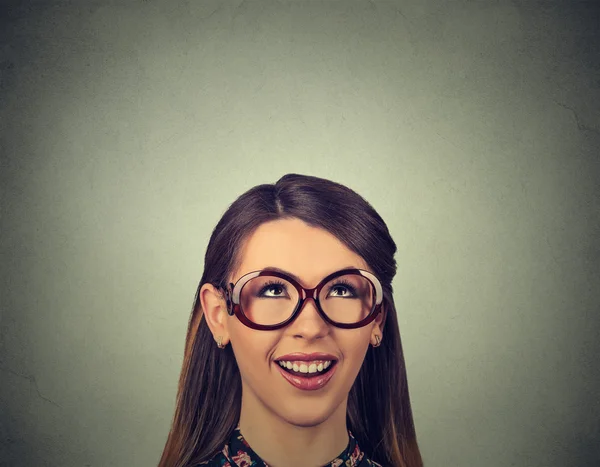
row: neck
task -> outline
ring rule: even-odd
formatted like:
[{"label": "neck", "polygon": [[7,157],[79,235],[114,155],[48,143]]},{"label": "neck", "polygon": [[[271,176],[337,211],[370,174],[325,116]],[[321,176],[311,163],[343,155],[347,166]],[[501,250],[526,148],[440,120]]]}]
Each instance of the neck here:
[{"label": "neck", "polygon": [[256,399],[242,396],[242,401],[239,426],[241,433],[252,449],[266,463],[271,467],[291,467],[322,466],[327,464],[345,450],[349,442],[349,438],[346,423],[346,417],[347,397],[336,409],[332,415],[322,422],[312,426],[299,426],[283,419],[263,405]]}]

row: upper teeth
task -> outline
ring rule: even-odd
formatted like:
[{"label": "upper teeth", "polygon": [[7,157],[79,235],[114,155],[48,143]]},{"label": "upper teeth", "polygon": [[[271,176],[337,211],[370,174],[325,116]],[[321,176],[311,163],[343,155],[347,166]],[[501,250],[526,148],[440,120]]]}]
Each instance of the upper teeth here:
[{"label": "upper teeth", "polygon": [[331,365],[332,361],[323,361],[303,362],[299,364],[297,362],[289,361],[278,361],[279,365],[284,368],[291,369],[297,372],[306,373],[313,373],[320,372],[327,368]]}]

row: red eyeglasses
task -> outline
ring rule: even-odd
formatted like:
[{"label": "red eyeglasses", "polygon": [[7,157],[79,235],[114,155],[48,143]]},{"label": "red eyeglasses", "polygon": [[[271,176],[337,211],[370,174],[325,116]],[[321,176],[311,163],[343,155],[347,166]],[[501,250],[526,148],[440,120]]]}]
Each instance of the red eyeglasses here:
[{"label": "red eyeglasses", "polygon": [[242,276],[235,284],[231,283],[226,287],[220,286],[225,292],[229,316],[235,314],[244,325],[256,330],[274,330],[282,328],[291,323],[300,313],[305,302],[312,298],[321,317],[328,323],[339,328],[352,329],[364,326],[372,322],[380,311],[383,298],[382,285],[375,275],[365,270],[351,268],[341,270],[328,275],[314,288],[304,288],[294,278],[283,272],[271,269],[250,272]]}]

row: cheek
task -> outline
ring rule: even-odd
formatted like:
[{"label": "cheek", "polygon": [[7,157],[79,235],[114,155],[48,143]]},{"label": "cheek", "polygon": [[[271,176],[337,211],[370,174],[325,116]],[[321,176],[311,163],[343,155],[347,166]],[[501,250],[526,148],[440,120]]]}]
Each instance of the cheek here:
[{"label": "cheek", "polygon": [[365,330],[361,330],[358,332],[345,335],[338,340],[345,364],[349,367],[354,369],[357,374],[363,362],[370,343],[370,332],[365,332]]},{"label": "cheek", "polygon": [[370,342],[371,331],[372,331],[371,327],[366,327],[353,330],[339,330],[343,332],[336,332],[335,338],[344,356],[348,355],[354,356],[357,354],[364,354],[366,351]]},{"label": "cheek", "polygon": [[277,341],[277,333],[273,333],[261,331],[253,330],[244,326],[240,325],[230,327],[230,340],[241,374],[255,373],[259,372],[268,367],[269,362],[272,357],[273,350]]}]

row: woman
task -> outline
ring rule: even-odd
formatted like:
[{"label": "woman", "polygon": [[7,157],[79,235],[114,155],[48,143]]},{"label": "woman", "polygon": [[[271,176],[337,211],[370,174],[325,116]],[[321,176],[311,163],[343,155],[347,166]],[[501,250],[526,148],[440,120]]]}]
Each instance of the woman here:
[{"label": "woman", "polygon": [[189,324],[174,419],[159,467],[226,466],[391,466],[422,467],[412,416],[404,361],[391,283],[396,271],[395,255],[396,247],[383,220],[363,198],[345,186],[317,177],[287,174],[276,183],[256,186],[239,197],[227,210],[212,233],[205,257],[204,273],[199,284]]}]

